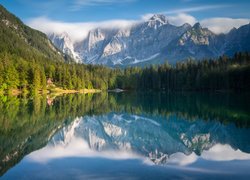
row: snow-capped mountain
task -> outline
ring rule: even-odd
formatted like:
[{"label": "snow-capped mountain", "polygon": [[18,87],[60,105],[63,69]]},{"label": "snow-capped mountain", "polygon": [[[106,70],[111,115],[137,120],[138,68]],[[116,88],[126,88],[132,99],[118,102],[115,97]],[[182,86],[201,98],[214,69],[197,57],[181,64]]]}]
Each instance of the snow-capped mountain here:
[{"label": "snow-capped mountain", "polygon": [[68,54],[79,62],[90,64],[101,64],[113,67],[114,66],[143,66],[149,64],[159,64],[163,63],[167,60],[171,63],[189,58],[197,59],[210,58],[214,58],[224,54],[231,55],[238,51],[250,51],[249,42],[250,44],[250,24],[243,26],[238,29],[234,29],[227,34],[221,34],[217,35],[208,29],[202,27],[198,22],[193,26],[186,23],[181,26],[177,26],[170,24],[164,15],[155,15],[146,21],[134,24],[133,26],[125,28],[114,28],[112,29],[98,28],[90,30],[86,38],[80,42],[72,43],[72,42],[66,33],[57,35],[53,34],[48,36],[56,46],[64,52]]},{"label": "snow-capped mountain", "polygon": [[231,30],[228,34],[225,39],[225,43],[223,46],[223,53],[230,55],[233,55],[237,49],[237,51],[250,51],[250,23],[247,25],[241,26],[241,27],[237,29],[235,28]]},{"label": "snow-capped mountain", "polygon": [[77,62],[81,62],[81,58],[79,56],[75,51],[74,48],[73,43],[70,38],[66,32],[59,34],[57,34],[53,33],[48,35],[48,37],[54,44],[54,45],[64,53],[70,56]]},{"label": "snow-capped mountain", "polygon": [[196,59],[211,58],[217,57],[221,55],[222,55],[222,47],[224,43],[225,35],[221,34],[222,35],[217,35],[208,29],[201,26],[200,23],[196,23],[193,27],[189,29],[177,39],[175,40],[168,46],[163,51],[170,61],[171,62],[178,60],[190,58]]},{"label": "snow-capped mountain", "polygon": [[[87,116],[83,118],[77,118],[72,124],[58,132],[51,140],[50,145],[55,146],[60,145],[67,146],[75,139],[82,140],[87,143],[90,149],[99,152],[112,151],[127,152],[131,154],[135,154],[149,159],[156,164],[165,164],[171,155],[180,152],[187,155],[194,153],[199,156],[204,151],[208,150],[217,144],[229,144],[232,148],[239,149],[243,151],[249,152],[249,148],[244,148],[244,139],[249,136],[249,131],[240,131],[233,124],[224,125],[219,122],[193,121],[187,121],[182,119],[178,119],[175,115],[169,117],[169,119],[166,124],[166,119],[157,117],[115,113],[110,113],[106,115],[96,116]],[[239,134],[235,138],[234,134]]]}]

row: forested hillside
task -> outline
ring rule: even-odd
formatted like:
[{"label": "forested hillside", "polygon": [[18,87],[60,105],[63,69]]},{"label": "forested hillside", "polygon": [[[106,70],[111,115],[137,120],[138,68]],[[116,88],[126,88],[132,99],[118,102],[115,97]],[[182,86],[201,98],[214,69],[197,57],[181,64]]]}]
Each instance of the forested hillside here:
[{"label": "forested hillside", "polygon": [[74,89],[78,90],[87,88],[88,89],[96,88],[97,89],[108,89],[108,87],[115,87],[115,80],[116,74],[120,72],[119,70],[113,70],[100,66],[88,66],[80,64],[69,64],[61,62],[55,62],[47,60],[39,61],[30,61],[22,58],[15,55],[11,55],[8,53],[0,53],[0,91],[10,91],[14,89],[18,89],[24,92],[30,92],[35,93],[40,92],[47,89],[47,79],[51,78],[54,84],[59,87],[66,89]]},{"label": "forested hillside", "polygon": [[130,90],[137,90],[144,91],[148,90],[175,91],[214,91],[219,90],[248,91],[250,88],[250,53],[237,53],[232,59],[225,56],[221,57],[217,60],[213,60],[193,61],[189,60],[179,63],[174,66],[167,64],[145,68],[131,68],[120,70],[122,69],[111,69],[101,66],[96,66],[77,64],[70,64],[59,62],[47,61],[39,62],[33,61],[31,62],[22,58],[12,55],[3,52],[0,56],[0,86],[2,91],[14,89],[19,89],[23,91],[37,92],[42,90],[46,90],[47,86],[47,79],[51,78],[54,84],[65,89],[92,89],[92,88],[105,90],[108,89],[118,88]]},{"label": "forested hillside", "polygon": [[133,68],[125,69],[123,75],[117,78],[117,86],[121,88],[129,89],[144,90],[154,90],[177,91],[181,91],[185,90],[192,91],[206,91],[227,90],[231,90],[238,91],[243,90],[245,91],[250,89],[250,53],[244,52],[246,53],[237,53],[231,58],[224,56],[214,60],[209,59],[205,59],[200,61],[189,60],[177,63],[174,67],[166,63],[164,65],[156,66],[152,66],[144,69],[138,68]]},{"label": "forested hillside", "polygon": [[52,44],[43,33],[32,29],[23,24],[20,20],[8,12],[0,5],[0,94],[10,94],[15,90],[19,92],[18,94],[23,93],[28,94],[47,93],[49,78],[54,86],[64,89],[72,89],[76,90],[85,89],[99,89],[104,90],[118,88],[145,91],[149,90],[168,91],[195,91],[238,90],[248,91],[250,88],[250,53],[248,52],[235,54],[233,58],[223,56],[216,60],[205,59],[200,61],[187,60],[170,66],[167,62],[162,65],[143,68],[136,67],[123,69],[112,69],[102,66],[86,65],[73,63],[70,58],[64,55],[57,49]]},{"label": "forested hillside", "polygon": [[105,89],[108,88],[100,82],[100,77],[107,79],[113,79],[106,77],[102,71],[107,68],[72,64],[72,59],[55,48],[46,35],[25,25],[15,16],[7,11],[4,7],[0,5],[0,79],[0,93],[13,91],[13,89],[17,89],[23,92],[31,92],[36,93],[46,89],[47,81],[48,78],[52,78],[56,85],[66,89],[93,88],[93,87]]},{"label": "forested hillside", "polygon": [[30,61],[41,61],[46,60],[61,61],[61,62],[65,61],[69,61],[71,59],[68,57],[63,55],[59,50],[55,48],[53,44],[50,42],[45,34],[39,31],[33,29],[29,27],[22,23],[20,19],[15,16],[7,11],[4,7],[0,5],[0,41],[1,39],[0,48],[0,53],[6,52],[12,55],[17,55],[15,56],[21,57]]}]

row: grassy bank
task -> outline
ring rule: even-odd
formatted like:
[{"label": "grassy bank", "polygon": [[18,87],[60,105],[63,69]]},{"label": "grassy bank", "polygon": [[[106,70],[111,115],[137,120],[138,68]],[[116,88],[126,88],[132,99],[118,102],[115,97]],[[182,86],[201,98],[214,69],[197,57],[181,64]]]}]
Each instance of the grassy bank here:
[{"label": "grassy bank", "polygon": [[54,87],[49,87],[46,89],[41,89],[35,92],[33,92],[26,90],[15,89],[5,90],[7,91],[2,90],[0,91],[0,95],[5,95],[18,96],[23,95],[27,96],[32,95],[47,95],[58,96],[64,94],[72,94],[79,93],[83,94],[88,93],[99,93],[103,90],[97,89],[82,89],[78,90],[70,89],[65,89],[58,87],[52,86]]},{"label": "grassy bank", "polygon": [[102,91],[98,89],[86,89],[74,90],[64,89],[56,87],[55,88],[49,89],[48,90],[47,94],[51,94],[55,95],[66,94],[83,93],[81,94],[88,93],[99,93]]}]

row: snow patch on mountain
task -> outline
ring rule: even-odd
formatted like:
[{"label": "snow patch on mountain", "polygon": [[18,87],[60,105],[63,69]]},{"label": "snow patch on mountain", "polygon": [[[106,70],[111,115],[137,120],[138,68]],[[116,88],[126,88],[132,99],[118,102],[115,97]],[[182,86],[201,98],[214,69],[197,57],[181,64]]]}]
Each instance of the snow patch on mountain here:
[{"label": "snow patch on mountain", "polygon": [[151,64],[163,64],[167,58],[171,64],[173,64],[180,60],[184,60],[188,58],[196,59],[215,58],[221,55],[225,54],[230,56],[236,52],[241,51],[250,51],[249,40],[250,42],[250,32],[247,30],[250,24],[243,26],[238,29],[235,29],[236,33],[232,30],[227,34],[215,34],[207,28],[203,28],[200,23],[197,23],[192,26],[186,23],[180,26],[177,26],[170,24],[166,16],[157,14],[147,20],[136,23],[132,26],[107,28],[95,28],[90,30],[86,38],[81,41],[73,43],[66,33],[49,35],[49,37],[54,44],[65,53],[74,58],[76,62],[90,64],[100,64],[112,67],[117,66],[123,67],[130,66],[141,66]]},{"label": "snow patch on mountain", "polygon": [[58,35],[53,33],[48,35],[49,38],[55,46],[59,49],[64,53],[72,57],[76,62],[80,63],[81,61],[81,59],[78,53],[76,52],[75,51],[73,43],[70,38],[66,32],[62,33]]},{"label": "snow patch on mountain", "polygon": [[136,59],[132,62],[129,64],[135,64],[144,62],[149,61],[153,59],[154,59],[160,55],[160,53],[157,53],[153,55],[148,58],[137,60],[139,59]]}]

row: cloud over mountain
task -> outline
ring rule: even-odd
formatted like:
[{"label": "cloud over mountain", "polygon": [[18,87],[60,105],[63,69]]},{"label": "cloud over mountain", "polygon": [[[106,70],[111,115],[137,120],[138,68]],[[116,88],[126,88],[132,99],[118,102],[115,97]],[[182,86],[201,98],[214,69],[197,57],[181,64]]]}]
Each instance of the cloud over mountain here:
[{"label": "cloud over mountain", "polygon": [[[146,20],[154,15],[150,13],[148,14],[141,15],[141,19],[134,20],[120,19],[113,19],[105,21],[95,22],[69,22],[57,21],[50,19],[46,17],[40,17],[29,19],[26,23],[30,26],[41,31],[47,34],[54,33],[60,33],[67,32],[70,37],[74,42],[79,41],[85,38],[88,34],[91,29],[100,28],[112,29],[115,28],[125,28],[130,27],[136,24]],[[241,19],[225,18],[221,18],[209,18],[200,20],[201,25],[208,28],[216,34],[229,32],[233,27],[237,28],[241,26],[250,22],[250,19],[246,19],[242,18]],[[189,14],[183,13],[172,15],[168,15],[167,18],[170,24],[177,25],[175,26],[180,26],[186,23],[193,25],[199,21],[195,17]]]},{"label": "cloud over mountain", "polygon": [[56,33],[58,34],[66,32],[74,42],[79,41],[85,38],[88,34],[90,30],[97,28],[104,28],[108,29],[119,28],[126,28],[132,26],[132,25],[137,23],[137,21],[131,20],[122,20],[116,19],[107,21],[97,22],[79,22],[73,23],[57,21],[52,20],[45,17],[39,17],[37,18],[31,19],[27,21],[27,24],[32,27],[32,28],[37,29],[47,34]]},{"label": "cloud over mountain", "polygon": [[238,28],[243,25],[250,23],[250,19],[246,19],[240,18],[242,19],[225,18],[208,18],[210,19],[205,19],[201,21],[201,23],[203,26],[208,28],[212,31],[217,34],[222,33],[227,33],[233,28]]}]

